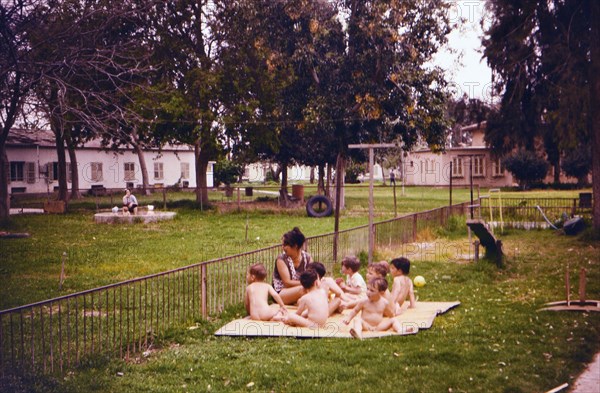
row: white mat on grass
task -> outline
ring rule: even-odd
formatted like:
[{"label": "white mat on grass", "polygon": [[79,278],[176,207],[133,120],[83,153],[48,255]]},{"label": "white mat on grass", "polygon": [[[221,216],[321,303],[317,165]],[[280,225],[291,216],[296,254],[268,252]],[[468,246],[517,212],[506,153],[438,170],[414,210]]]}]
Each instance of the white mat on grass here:
[{"label": "white mat on grass", "polygon": [[[351,326],[342,323],[344,316],[351,311],[346,309],[342,314],[336,313],[327,320],[325,326],[313,329],[288,326],[281,322],[273,322],[253,321],[248,318],[238,319],[230,322],[215,332],[216,336],[265,336],[269,337],[278,336],[312,338],[334,337],[341,338],[351,338],[349,331]],[[402,333],[397,333],[392,330],[381,332],[363,332],[364,338],[385,337],[383,336],[416,334],[421,329],[431,329],[435,317],[459,305],[459,301],[452,302],[417,302],[414,309],[405,309],[403,313],[395,317],[402,325]],[[296,307],[287,306],[289,312],[296,312]]]}]

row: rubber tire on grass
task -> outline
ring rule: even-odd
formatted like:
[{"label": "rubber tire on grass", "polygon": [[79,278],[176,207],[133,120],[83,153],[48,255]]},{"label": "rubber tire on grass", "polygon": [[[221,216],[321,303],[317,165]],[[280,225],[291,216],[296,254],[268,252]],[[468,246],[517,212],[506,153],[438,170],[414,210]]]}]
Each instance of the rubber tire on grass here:
[{"label": "rubber tire on grass", "polygon": [[[323,195],[315,195],[308,200],[306,206],[307,213],[309,217],[317,217],[317,218],[330,216],[333,212],[333,207],[332,203],[330,199]],[[322,203],[325,204],[325,209],[321,211],[316,211],[313,206],[318,203]]]}]

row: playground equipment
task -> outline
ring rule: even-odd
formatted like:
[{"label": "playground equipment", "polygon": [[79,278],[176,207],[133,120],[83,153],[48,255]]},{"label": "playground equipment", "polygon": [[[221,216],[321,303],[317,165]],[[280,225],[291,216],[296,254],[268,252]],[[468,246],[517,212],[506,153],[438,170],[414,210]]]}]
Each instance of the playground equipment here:
[{"label": "playground equipment", "polygon": [[[499,220],[501,231],[501,233],[504,233],[503,228],[504,225],[503,222],[502,205],[501,190],[499,189],[489,189],[489,201],[490,223],[494,222],[493,216],[494,200],[493,195],[497,195],[497,199],[499,208]],[[491,225],[491,231],[493,235],[493,225]]]},{"label": "playground equipment", "polygon": [[579,281],[579,301],[572,301],[570,293],[571,286],[570,285],[570,272],[569,265],[567,265],[565,273],[565,283],[566,301],[561,301],[553,302],[545,304],[545,307],[538,311],[569,311],[600,312],[600,300],[586,300],[586,294],[587,272],[585,268],[580,268]]},{"label": "playground equipment", "polygon": [[550,227],[556,230],[558,230],[558,228],[554,225],[552,223],[547,217],[539,205],[536,205],[536,207],[539,211],[544,219],[548,224]]},{"label": "playground equipment", "polygon": [[481,219],[468,219],[466,223],[467,225],[479,239],[479,242],[476,242],[475,247],[475,251],[476,259],[478,259],[478,248],[479,244],[483,245],[486,249],[486,256],[489,258],[494,258],[498,266],[502,266],[502,260],[503,254],[501,241],[496,239],[489,226]]}]

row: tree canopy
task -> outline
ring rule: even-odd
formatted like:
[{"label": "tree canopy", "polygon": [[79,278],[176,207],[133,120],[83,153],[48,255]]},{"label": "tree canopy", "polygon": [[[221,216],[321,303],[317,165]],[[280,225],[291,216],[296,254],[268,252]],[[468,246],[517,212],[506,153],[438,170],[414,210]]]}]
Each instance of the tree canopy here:
[{"label": "tree canopy", "polygon": [[600,230],[600,121],[599,117],[600,81],[600,36],[598,26],[600,2],[593,0],[551,0],[547,1],[523,0],[517,2],[509,0],[492,0],[487,3],[490,10],[491,24],[483,41],[485,48],[484,54],[495,75],[495,89],[502,96],[499,111],[490,115],[485,139],[497,153],[506,153],[516,147],[522,147],[533,152],[541,140],[551,162],[555,162],[563,155],[583,144],[592,142],[594,202],[594,226]]}]

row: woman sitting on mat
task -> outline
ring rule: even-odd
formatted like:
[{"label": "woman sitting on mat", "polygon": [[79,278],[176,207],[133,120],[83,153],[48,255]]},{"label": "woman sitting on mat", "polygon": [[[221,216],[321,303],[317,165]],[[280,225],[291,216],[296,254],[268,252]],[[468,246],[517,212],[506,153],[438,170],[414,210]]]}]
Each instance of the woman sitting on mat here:
[{"label": "woman sitting on mat", "polygon": [[312,258],[307,252],[302,250],[305,241],[305,237],[299,229],[296,227],[290,231],[285,233],[282,239],[283,249],[283,253],[279,255],[276,261],[273,277],[273,286],[276,292],[278,293],[285,304],[293,304],[297,302],[300,297],[306,293],[299,280],[301,273],[305,271],[308,265],[312,262]]}]

